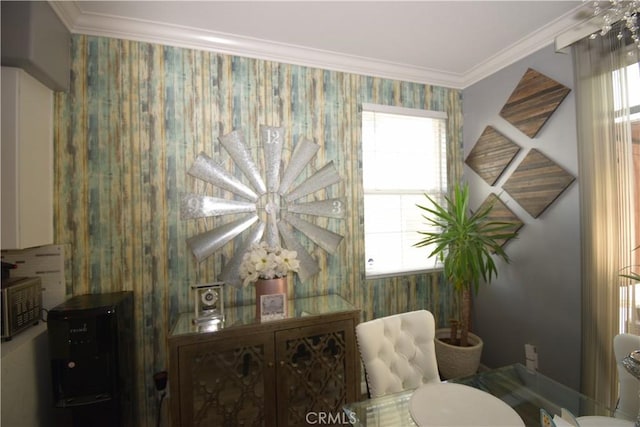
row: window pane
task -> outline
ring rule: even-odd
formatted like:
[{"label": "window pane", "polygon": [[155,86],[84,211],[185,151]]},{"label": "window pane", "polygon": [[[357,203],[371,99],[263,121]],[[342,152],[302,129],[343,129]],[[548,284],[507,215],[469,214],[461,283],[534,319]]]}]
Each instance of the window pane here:
[{"label": "window pane", "polygon": [[400,233],[390,233],[374,233],[367,236],[368,242],[365,255],[367,261],[366,266],[366,274],[381,274],[390,272],[401,267],[402,258],[399,250],[401,245]]},{"label": "window pane", "polygon": [[412,246],[422,238],[418,233],[412,232],[407,232],[403,236],[406,248],[403,254],[405,267],[409,270],[418,270],[426,268],[433,268],[438,267],[437,259],[429,259],[429,255],[434,248],[429,246],[418,248]]},{"label": "window pane", "polygon": [[442,172],[446,170],[446,139],[445,120],[420,117],[399,116],[365,111],[363,115],[363,138],[364,188],[383,190],[387,189],[424,190],[430,188],[441,188]]},{"label": "window pane", "polygon": [[[621,109],[623,104],[632,107],[640,105],[640,68],[637,63],[635,63],[626,67],[623,71],[617,70],[613,72],[614,87],[617,88],[621,87],[620,80],[624,78],[626,80],[625,85],[627,90],[623,93],[616,91],[614,93],[614,107],[616,111]],[[628,97],[623,101],[622,97]]]},{"label": "window pane", "polygon": [[363,110],[363,163],[365,250],[367,275],[385,275],[424,270],[436,267],[435,260],[427,259],[431,248],[416,248],[412,246],[423,237],[417,232],[426,230],[424,211],[418,208],[416,204],[429,205],[424,193],[441,200],[446,191],[446,119],[442,118],[442,113],[435,113],[430,117],[430,113],[417,109],[413,116],[404,109],[398,114],[389,113],[393,108],[385,107],[385,112],[376,111],[375,106],[370,110]]},{"label": "window pane", "polygon": [[364,196],[365,216],[365,234],[376,233],[400,232],[402,229],[402,216],[401,195],[382,195],[368,194]]}]

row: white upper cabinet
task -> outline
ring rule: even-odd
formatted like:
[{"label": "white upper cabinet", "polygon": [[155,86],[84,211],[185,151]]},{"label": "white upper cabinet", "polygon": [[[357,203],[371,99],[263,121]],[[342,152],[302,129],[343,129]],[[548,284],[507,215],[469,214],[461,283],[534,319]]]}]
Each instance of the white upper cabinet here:
[{"label": "white upper cabinet", "polygon": [[2,67],[1,83],[1,226],[0,245],[1,249],[21,249],[53,243],[53,92],[20,68]]}]

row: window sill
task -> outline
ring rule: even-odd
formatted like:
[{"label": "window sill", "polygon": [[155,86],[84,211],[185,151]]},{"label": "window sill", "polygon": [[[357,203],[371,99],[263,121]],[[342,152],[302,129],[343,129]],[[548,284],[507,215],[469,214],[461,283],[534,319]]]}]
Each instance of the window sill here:
[{"label": "window sill", "polygon": [[366,274],[365,280],[373,280],[389,278],[407,276],[426,274],[443,271],[442,265],[418,270],[407,271],[376,273],[372,273]]}]

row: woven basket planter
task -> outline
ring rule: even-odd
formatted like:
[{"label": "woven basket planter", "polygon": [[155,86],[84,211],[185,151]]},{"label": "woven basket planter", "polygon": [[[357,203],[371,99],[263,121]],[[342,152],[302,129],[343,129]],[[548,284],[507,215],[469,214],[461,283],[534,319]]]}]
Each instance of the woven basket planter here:
[{"label": "woven basket planter", "polygon": [[435,340],[435,347],[437,362],[441,377],[443,380],[463,377],[475,374],[478,370],[480,363],[483,345],[482,339],[476,335],[471,333],[468,334],[469,346],[463,347],[453,345],[441,340],[449,337],[450,333],[450,328],[436,329]]}]

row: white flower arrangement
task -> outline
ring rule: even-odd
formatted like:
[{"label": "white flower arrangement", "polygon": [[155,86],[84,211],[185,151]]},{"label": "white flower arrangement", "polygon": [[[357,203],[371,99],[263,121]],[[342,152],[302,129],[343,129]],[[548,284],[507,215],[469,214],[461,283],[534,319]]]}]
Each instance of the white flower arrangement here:
[{"label": "white flower arrangement", "polygon": [[268,246],[266,242],[261,242],[252,245],[250,250],[244,254],[240,269],[240,278],[243,279],[243,286],[261,279],[271,279],[285,277],[291,271],[297,272],[300,264],[297,258],[297,252],[284,249],[278,246],[274,247]]}]

